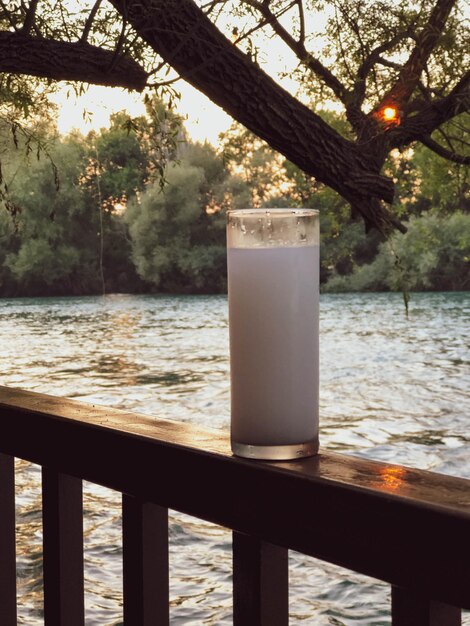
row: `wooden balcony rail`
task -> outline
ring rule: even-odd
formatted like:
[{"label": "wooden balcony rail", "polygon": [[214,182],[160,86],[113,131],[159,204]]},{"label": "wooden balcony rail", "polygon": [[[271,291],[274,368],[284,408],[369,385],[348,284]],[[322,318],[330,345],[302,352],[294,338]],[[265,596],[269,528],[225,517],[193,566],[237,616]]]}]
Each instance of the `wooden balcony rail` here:
[{"label": "wooden balcony rail", "polygon": [[461,623],[461,608],[470,609],[470,481],[402,467],[324,452],[314,458],[289,462],[259,462],[232,457],[226,433],[24,391],[0,387],[0,625],[16,625],[14,457],[29,460],[43,467],[44,606],[46,626],[83,626],[83,544],[81,480],[87,480],[123,493],[123,549],[124,621],[127,626],[169,625],[168,560],[168,507],[233,530],[234,625],[239,626],[285,626],[288,622],[288,548],[382,580],[392,585],[392,626],[456,626]]}]

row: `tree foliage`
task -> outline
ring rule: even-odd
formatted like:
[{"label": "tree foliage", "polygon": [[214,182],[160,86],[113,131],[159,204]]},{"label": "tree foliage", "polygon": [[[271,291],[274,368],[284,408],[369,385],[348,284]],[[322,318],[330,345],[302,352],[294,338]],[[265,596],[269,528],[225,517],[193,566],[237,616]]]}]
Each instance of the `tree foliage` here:
[{"label": "tree foliage", "polygon": [[184,131],[169,153],[168,180],[163,190],[155,173],[154,135],[156,127],[151,118],[153,107],[147,116],[135,121],[122,112],[113,116],[110,127],[84,137],[77,133],[61,138],[55,136],[54,129],[46,126],[41,129],[41,141],[48,143],[51,156],[60,166],[60,187],[56,186],[54,174],[47,159],[16,149],[8,127],[0,138],[0,149],[4,157],[4,176],[8,184],[10,198],[21,210],[14,218],[5,211],[0,212],[0,295],[39,295],[76,294],[125,291],[221,292],[226,287],[225,252],[225,211],[230,207],[247,206],[251,195],[249,187],[243,179],[228,170],[224,161],[209,144],[195,144],[184,139]]},{"label": "tree foliage", "polygon": [[224,291],[226,287],[225,214],[226,209],[245,201],[247,191],[242,182],[228,172],[223,161],[208,144],[202,145],[187,144],[180,150],[180,160],[168,171],[168,184],[162,191],[156,183],[150,184],[140,198],[136,197],[130,205],[126,216],[133,244],[133,258],[140,276],[157,287],[161,291],[217,292]]},{"label": "tree foliage", "polygon": [[32,151],[16,150],[10,130],[6,126],[0,138],[0,148],[4,165],[3,174],[12,202],[22,210],[13,218],[5,211],[0,211],[0,295],[38,295],[100,293],[104,291],[156,291],[209,293],[225,291],[225,210],[257,205],[275,207],[301,206],[319,209],[321,222],[321,281],[327,290],[376,289],[468,289],[470,277],[468,185],[464,165],[452,164],[443,171],[439,157],[427,149],[395,155],[389,164],[390,172],[409,170],[409,175],[401,177],[403,203],[400,212],[410,231],[404,236],[396,234],[388,243],[378,231],[366,235],[359,221],[351,219],[346,201],[327,187],[308,177],[291,162],[281,159],[278,154],[245,130],[234,127],[225,137],[221,154],[209,145],[195,144],[184,138],[183,128],[168,155],[167,183],[162,190],[155,174],[153,148],[155,127],[148,116],[136,121],[121,113],[114,115],[110,127],[84,137],[77,133],[61,139],[47,122],[32,129],[61,168],[59,188],[49,162]]},{"label": "tree foliage", "polygon": [[381,244],[378,255],[372,262],[355,267],[353,272],[345,277],[337,275],[331,278],[326,286],[326,291],[373,291],[396,290],[415,291],[438,290],[468,290],[470,286],[470,214],[459,212],[444,217],[433,212],[417,217],[413,215],[408,224],[408,232],[402,236],[395,235],[388,241]]},{"label": "tree foliage", "polygon": [[[10,157],[4,163],[4,176],[8,183],[10,201],[22,209],[13,219],[3,209],[1,227],[3,261],[0,273],[0,290],[3,295],[79,294],[100,292],[104,289],[115,291],[135,289],[139,282],[130,259],[130,245],[117,215],[105,202],[101,202],[93,167],[94,157],[92,142],[78,135],[72,135],[65,139],[48,140],[51,157],[60,165],[61,179],[58,187],[48,159],[38,159],[36,154],[28,154],[14,148],[9,132],[3,135],[3,148]],[[104,266],[106,285],[101,280],[100,265]],[[43,129],[43,134],[52,131]],[[113,193],[119,194],[115,186]],[[42,142],[48,138],[43,135]]]}]

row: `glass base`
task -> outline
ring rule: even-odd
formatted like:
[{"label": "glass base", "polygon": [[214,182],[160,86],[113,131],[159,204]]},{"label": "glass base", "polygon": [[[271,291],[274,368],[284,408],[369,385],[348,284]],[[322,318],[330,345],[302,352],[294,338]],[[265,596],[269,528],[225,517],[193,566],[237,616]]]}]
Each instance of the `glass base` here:
[{"label": "glass base", "polygon": [[253,445],[236,442],[232,440],[231,444],[232,452],[237,456],[250,459],[269,460],[292,460],[316,455],[320,446],[318,440],[298,444],[278,445],[267,446]]}]

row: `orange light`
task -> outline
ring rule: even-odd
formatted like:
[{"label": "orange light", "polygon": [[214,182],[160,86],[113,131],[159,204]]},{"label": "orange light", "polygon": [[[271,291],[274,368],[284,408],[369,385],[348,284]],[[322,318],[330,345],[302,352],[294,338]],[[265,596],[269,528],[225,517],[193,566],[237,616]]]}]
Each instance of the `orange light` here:
[{"label": "orange light", "polygon": [[398,117],[398,112],[396,108],[389,106],[388,106],[383,109],[382,114],[383,119],[388,122],[396,121]]},{"label": "orange light", "polygon": [[403,486],[404,480],[406,473],[405,469],[401,467],[391,466],[379,470],[384,486],[390,491],[397,491]]}]

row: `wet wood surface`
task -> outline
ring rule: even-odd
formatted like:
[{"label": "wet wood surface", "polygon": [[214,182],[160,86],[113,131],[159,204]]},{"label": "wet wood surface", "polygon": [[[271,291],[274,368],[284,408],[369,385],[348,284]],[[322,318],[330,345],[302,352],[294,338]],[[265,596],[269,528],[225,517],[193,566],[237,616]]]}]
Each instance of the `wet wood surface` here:
[{"label": "wet wood surface", "polygon": [[231,455],[228,435],[222,432],[14,389],[0,388],[0,452],[55,467],[58,471],[98,483],[160,506],[184,512],[279,546],[296,550],[411,590],[443,603],[470,608],[470,481],[414,469],[321,451],[318,456],[294,462],[262,462],[236,458]]}]

